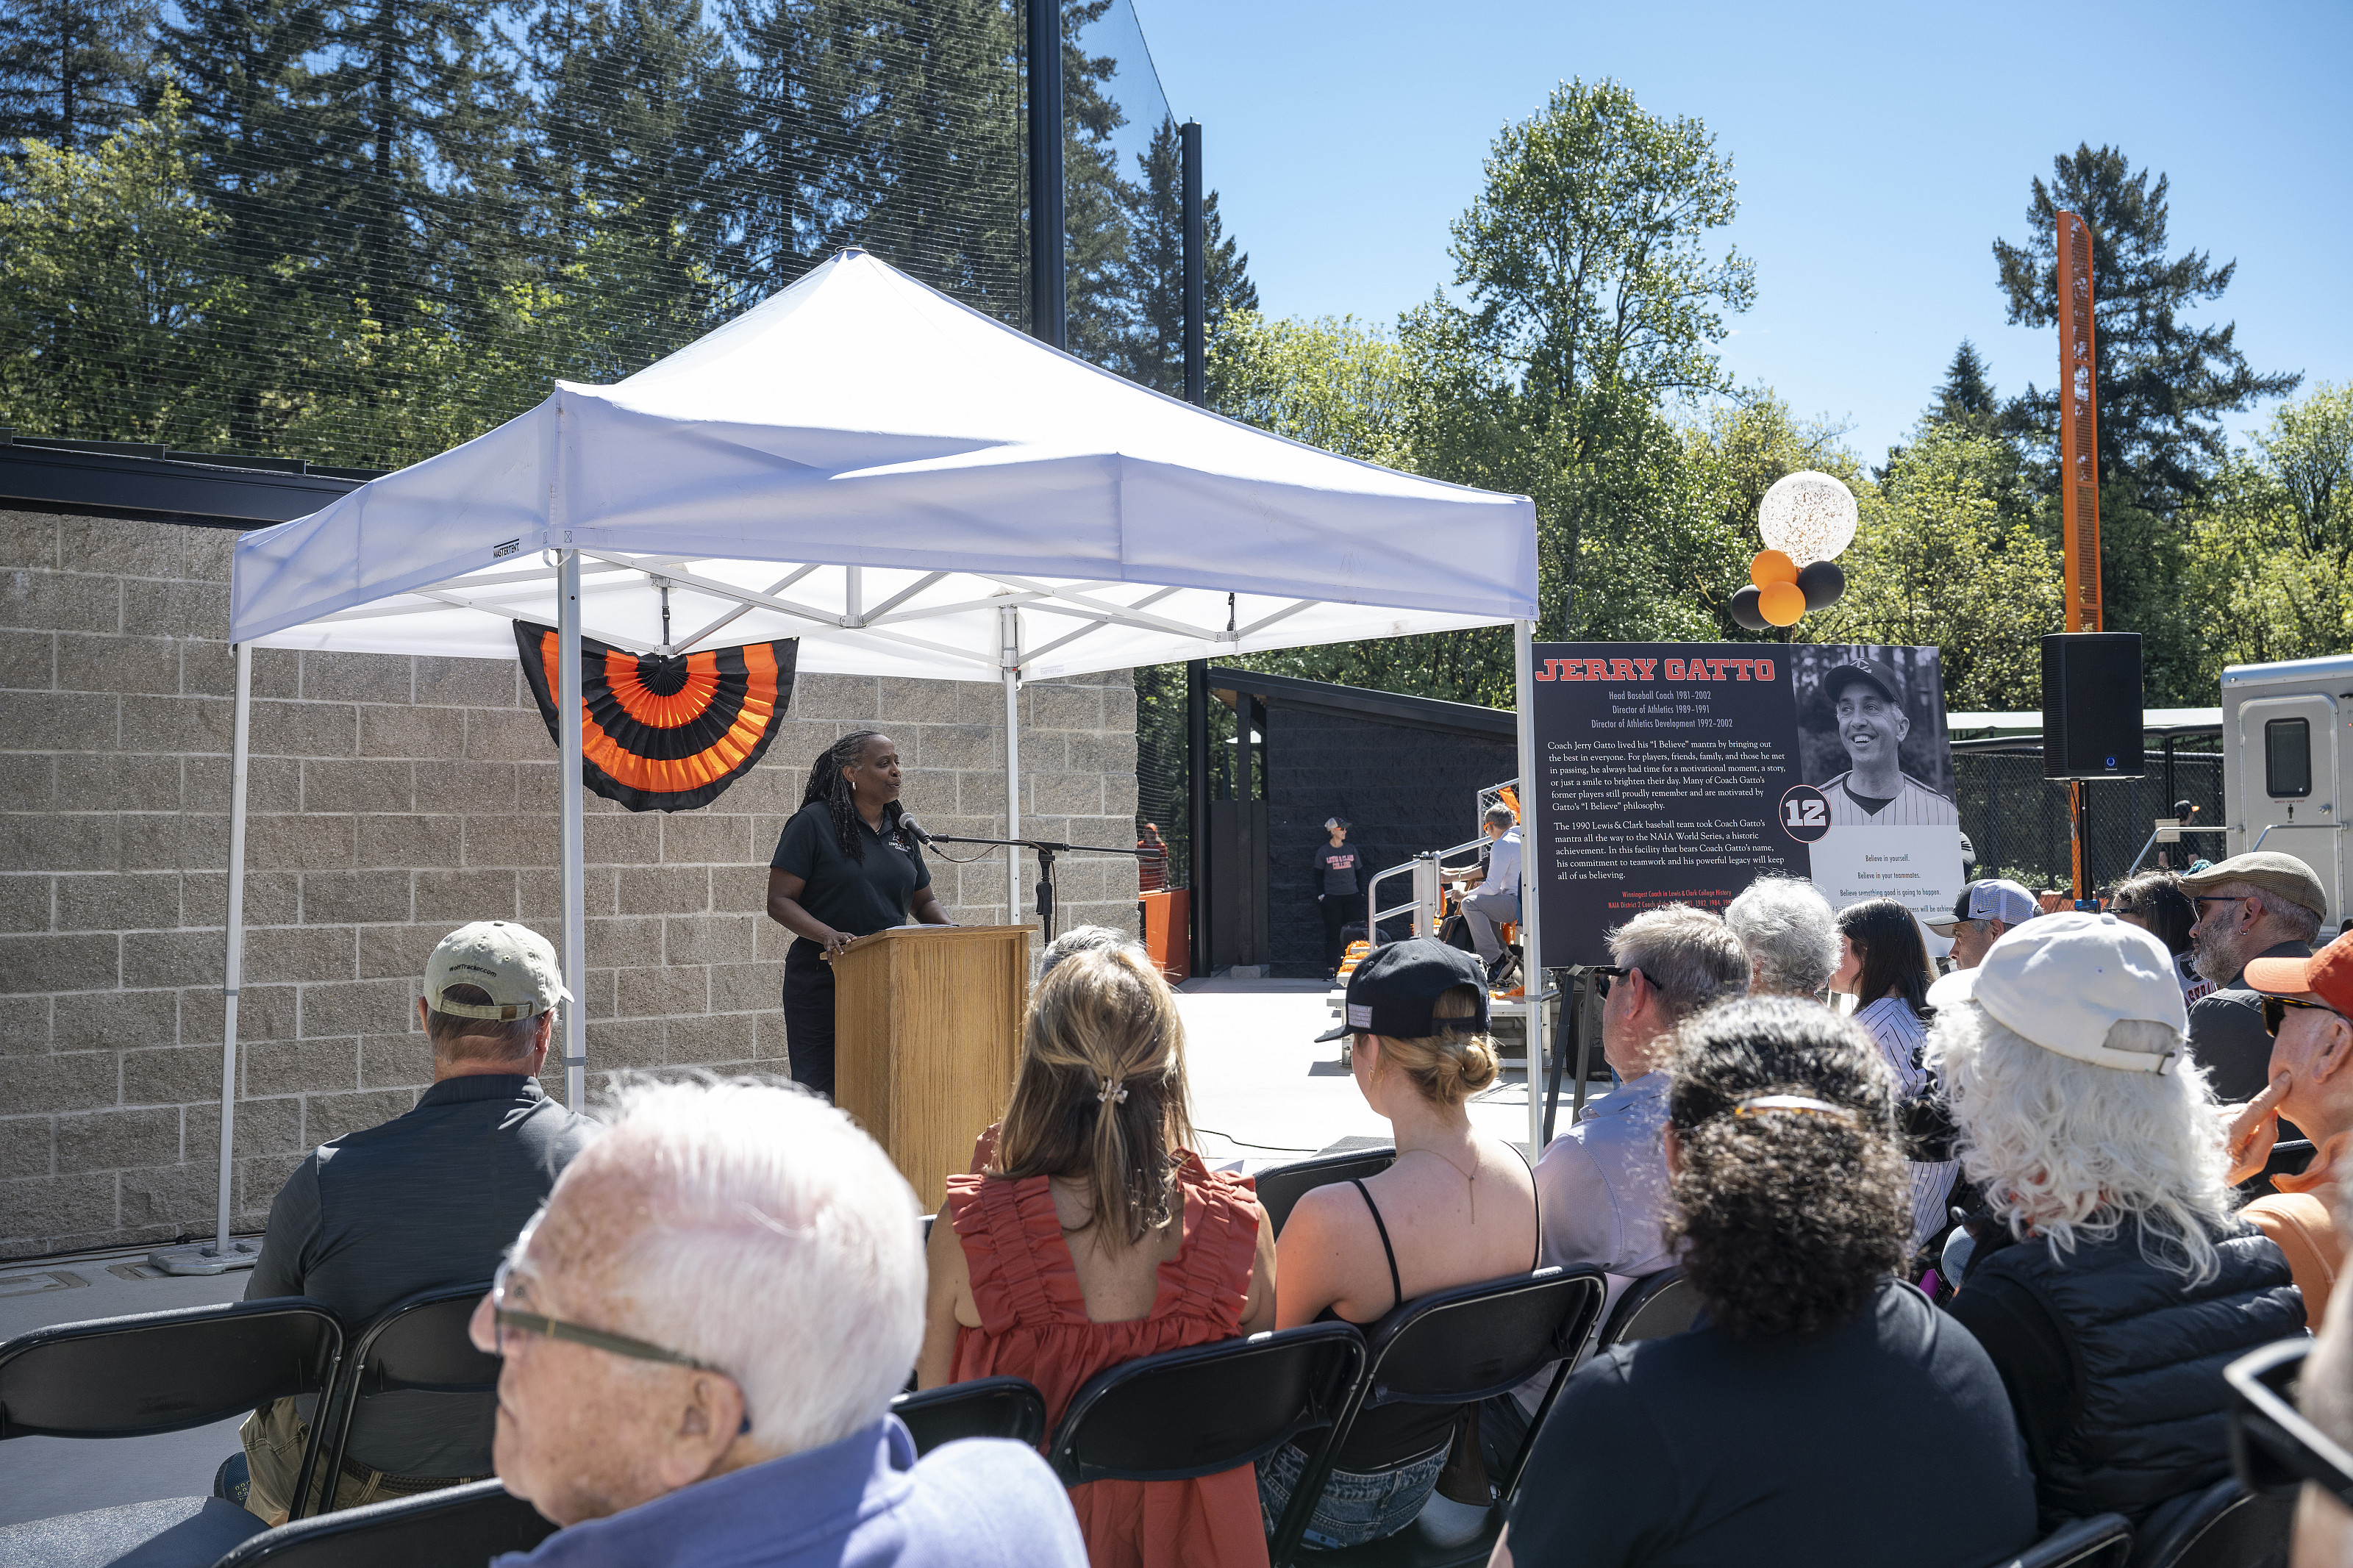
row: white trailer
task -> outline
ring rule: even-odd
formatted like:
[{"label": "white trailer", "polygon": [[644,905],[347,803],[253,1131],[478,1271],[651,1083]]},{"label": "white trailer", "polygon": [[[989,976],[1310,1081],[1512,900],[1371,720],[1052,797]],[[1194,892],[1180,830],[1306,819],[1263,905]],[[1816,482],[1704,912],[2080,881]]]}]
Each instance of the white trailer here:
[{"label": "white trailer", "polygon": [[2227,855],[2260,848],[2287,852],[2305,861],[2320,879],[2330,904],[2323,932],[2330,931],[2346,913],[2346,851],[2343,836],[2353,805],[2342,792],[2346,768],[2353,760],[2353,655],[2225,668],[2221,678]]}]

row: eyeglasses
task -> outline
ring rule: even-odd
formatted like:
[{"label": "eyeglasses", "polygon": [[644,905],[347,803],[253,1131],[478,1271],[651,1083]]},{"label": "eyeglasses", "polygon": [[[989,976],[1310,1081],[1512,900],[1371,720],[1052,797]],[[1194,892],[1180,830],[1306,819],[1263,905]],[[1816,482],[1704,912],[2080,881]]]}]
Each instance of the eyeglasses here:
[{"label": "eyeglasses", "polygon": [[2342,1018],[2347,1016],[2322,1004],[2291,996],[2265,995],[2262,1004],[2262,1014],[2267,1033],[2276,1038],[2289,1009],[2306,1009],[2323,1012]]},{"label": "eyeglasses", "polygon": [[491,1310],[491,1343],[485,1347],[476,1341],[477,1349],[505,1356],[503,1340],[509,1331],[536,1334],[548,1339],[571,1341],[630,1359],[675,1365],[727,1375],[723,1370],[694,1357],[646,1342],[558,1320],[544,1315],[508,1308],[503,1304],[513,1259],[503,1260],[495,1273],[490,1295]]},{"label": "eyeglasses", "polygon": [[1615,981],[1641,973],[1638,966],[1593,966],[1592,971],[1597,994],[1605,998],[1609,995]]},{"label": "eyeglasses", "polygon": [[2252,901],[2252,896],[2239,895],[2241,896],[2198,896],[2193,898],[2192,902],[2202,913],[2204,906],[2212,903]]},{"label": "eyeglasses", "polygon": [[2232,1452],[2236,1474],[2250,1489],[2276,1490],[2307,1479],[2323,1487],[2346,1504],[2353,1507],[2353,1457],[2296,1411],[2289,1397],[2314,1342],[2304,1336],[2262,1348],[2230,1363],[2223,1372],[2238,1405],[2230,1414]]}]

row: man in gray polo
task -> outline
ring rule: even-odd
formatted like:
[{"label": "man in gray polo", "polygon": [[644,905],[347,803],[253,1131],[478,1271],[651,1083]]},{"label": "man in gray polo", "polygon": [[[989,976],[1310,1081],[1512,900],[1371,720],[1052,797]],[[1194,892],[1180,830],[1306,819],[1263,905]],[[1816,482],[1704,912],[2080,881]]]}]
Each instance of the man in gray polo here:
[{"label": "man in gray polo", "polygon": [[[487,1284],[503,1255],[595,1128],[544,1095],[535,1080],[553,1042],[558,1004],[570,1004],[554,950],[544,938],[518,923],[494,921],[471,923],[446,936],[429,958],[417,1015],[432,1050],[432,1084],[405,1116],[321,1144],[296,1170],[275,1197],[247,1299],[302,1295],[325,1302],[343,1319],[348,1343],[388,1307],[428,1289]],[[329,1505],[338,1509],[434,1489],[491,1474],[490,1426],[478,1398],[402,1390],[374,1398]],[[240,1430],[252,1481],[246,1507],[265,1520],[281,1521],[289,1508],[315,1401],[279,1400],[250,1416]]]},{"label": "man in gray polo", "polygon": [[2190,1005],[2189,1015],[2192,1057],[2206,1069],[2217,1098],[2226,1102],[2250,1101],[2268,1086],[2272,1040],[2263,1020],[2262,994],[2244,984],[2246,963],[2257,958],[2307,958],[2327,909],[2327,895],[2311,868],[2294,856],[2273,850],[2239,855],[2181,879],[2180,887],[2195,902],[2199,919],[2190,932],[2193,965],[2219,988]]}]

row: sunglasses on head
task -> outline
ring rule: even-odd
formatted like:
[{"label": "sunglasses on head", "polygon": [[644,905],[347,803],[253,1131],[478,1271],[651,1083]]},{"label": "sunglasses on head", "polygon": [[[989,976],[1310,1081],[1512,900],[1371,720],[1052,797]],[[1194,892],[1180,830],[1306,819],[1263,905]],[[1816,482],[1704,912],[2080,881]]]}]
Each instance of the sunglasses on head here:
[{"label": "sunglasses on head", "polygon": [[2306,1480],[2323,1487],[2348,1507],[2353,1507],[2353,1457],[2298,1412],[2294,1402],[2295,1385],[2314,1342],[2307,1336],[2266,1346],[2236,1360],[2223,1370],[2236,1404],[2230,1415],[2230,1442],[2233,1468],[2243,1485],[2253,1490],[2282,1490]]},{"label": "sunglasses on head", "polygon": [[2322,1004],[2295,997],[2266,994],[2262,1001],[2262,1015],[2267,1033],[2275,1038],[2289,1009],[2307,1009],[2329,1014],[2342,1018],[2345,1015]]}]

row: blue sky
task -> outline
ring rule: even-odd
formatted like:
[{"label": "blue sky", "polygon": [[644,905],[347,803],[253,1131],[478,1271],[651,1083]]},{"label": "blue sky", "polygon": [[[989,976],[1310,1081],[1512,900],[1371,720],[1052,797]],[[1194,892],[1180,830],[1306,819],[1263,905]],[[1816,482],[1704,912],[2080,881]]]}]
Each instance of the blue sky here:
[{"label": "blue sky", "polygon": [[1653,113],[1701,118],[1736,164],[1742,208],[1727,237],[1757,263],[1758,300],[1720,351],[1737,379],[1773,385],[1800,414],[1850,424],[1849,443],[1873,460],[1912,424],[1962,337],[1977,342],[2004,394],[2053,380],[2054,334],[2007,326],[1989,248],[1994,237],[2023,240],[2030,180],[2081,142],[2110,142],[2171,178],[2171,250],[2193,246],[2240,264],[2232,287],[2208,316],[2237,321],[2239,342],[2257,370],[2303,370],[2311,383],[2353,379],[2353,5],[2341,0],[2223,6],[2168,4],[1915,5],[1400,4],[1387,0],[1134,0],[1172,109],[1203,122],[1207,173],[1271,313],[1389,320],[1451,278],[1449,226],[1481,188],[1482,159],[1501,125],[1534,113],[1558,79],[1615,76]]}]

